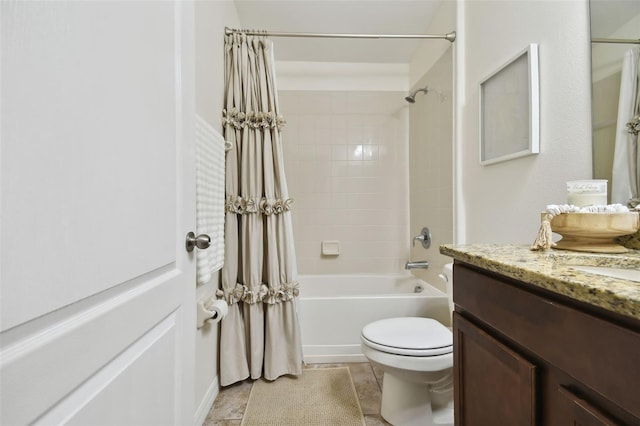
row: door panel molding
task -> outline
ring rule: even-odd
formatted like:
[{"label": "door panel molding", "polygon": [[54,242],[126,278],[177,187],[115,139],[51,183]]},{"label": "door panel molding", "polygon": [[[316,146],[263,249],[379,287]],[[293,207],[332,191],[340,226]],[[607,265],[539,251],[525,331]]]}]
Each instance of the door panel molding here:
[{"label": "door panel molding", "polygon": [[[128,347],[140,339],[150,330],[157,326],[159,318],[164,320],[167,312],[174,312],[181,305],[174,302],[180,294],[180,283],[175,280],[176,272],[168,272],[154,280],[144,283],[114,299],[109,299],[98,305],[77,314],[56,325],[2,350],[0,365],[0,391],[3,395],[2,424],[28,424],[57,402],[61,395],[66,395],[110,362]],[[20,413],[31,413],[30,417],[21,417]],[[129,320],[136,317],[136,321]]]},{"label": "door panel molding", "polygon": [[[0,347],[4,354],[4,349],[25,341],[31,336],[35,336],[43,332],[53,332],[54,326],[63,327],[65,322],[74,317],[95,309],[108,309],[108,301],[115,303],[112,299],[126,298],[128,293],[133,293],[144,291],[144,285],[165,279],[169,279],[171,275],[177,274],[176,262],[172,262],[159,268],[120,284],[102,292],[88,297],[65,307],[43,315],[18,326],[2,332],[2,340]],[[33,303],[37,303],[37,298],[33,298]]]},{"label": "door panel molding", "polygon": [[[162,348],[154,348],[154,346],[163,346],[169,348],[175,346],[176,328],[179,317],[178,313],[174,312],[125,349],[87,380],[75,388],[71,393],[43,415],[35,421],[41,424],[69,424],[78,423],[78,415],[83,412],[90,411],[93,404],[100,400],[100,394],[115,393],[111,388],[116,388],[119,381],[126,380],[126,375],[132,368],[137,368],[134,364],[146,361],[150,354],[154,352],[160,352]],[[148,413],[141,407],[137,407],[136,411],[146,418],[140,419],[141,423],[150,424],[166,424],[178,422],[173,401],[173,394],[163,395],[165,404],[158,404],[153,407],[154,412]],[[168,382],[164,390],[171,392],[175,385],[174,381],[173,368],[156,368],[154,374],[159,390],[163,390],[160,382]],[[176,362],[174,351],[164,351],[163,356],[170,358],[161,361],[166,365],[173,366]],[[114,419],[100,418],[101,423],[117,424],[118,412],[113,412]],[[123,400],[118,411],[126,411],[128,405]]]}]

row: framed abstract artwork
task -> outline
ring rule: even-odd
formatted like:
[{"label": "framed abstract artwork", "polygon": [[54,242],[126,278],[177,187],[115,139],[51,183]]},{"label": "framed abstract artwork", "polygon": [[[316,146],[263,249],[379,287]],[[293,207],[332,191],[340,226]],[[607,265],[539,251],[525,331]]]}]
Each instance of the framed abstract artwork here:
[{"label": "framed abstract artwork", "polygon": [[537,44],[530,45],[479,83],[479,120],[480,162],[483,166],[539,153],[539,94],[538,51]]}]

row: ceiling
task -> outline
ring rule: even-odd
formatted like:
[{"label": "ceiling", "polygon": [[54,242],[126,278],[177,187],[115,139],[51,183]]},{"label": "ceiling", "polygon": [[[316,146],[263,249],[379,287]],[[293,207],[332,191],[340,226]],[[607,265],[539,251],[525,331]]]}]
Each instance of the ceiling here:
[{"label": "ceiling", "polygon": [[[377,34],[424,34],[440,4],[445,0],[291,0],[280,1],[260,0],[234,0],[241,24],[246,29],[287,32],[342,33]],[[274,37],[274,53],[277,61],[349,62],[382,63],[409,63],[421,40],[402,39],[387,40],[377,39],[369,40]]]},{"label": "ceiling", "polygon": [[[241,24],[246,29],[263,30],[279,32],[356,33],[367,34],[417,34],[426,33],[435,13],[442,2],[456,0],[234,0]],[[274,52],[277,60],[286,61],[391,63],[408,63],[422,41],[409,39],[395,40],[366,40],[299,38],[279,37],[273,38],[275,45]],[[590,0],[594,31],[593,37],[606,37],[623,22],[640,13],[640,0]]]}]

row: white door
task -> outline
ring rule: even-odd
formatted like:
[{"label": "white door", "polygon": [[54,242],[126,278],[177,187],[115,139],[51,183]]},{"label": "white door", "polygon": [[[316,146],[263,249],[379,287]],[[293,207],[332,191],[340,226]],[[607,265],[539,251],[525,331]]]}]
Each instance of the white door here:
[{"label": "white door", "polygon": [[193,422],[193,374],[195,267],[193,253],[187,254],[184,247],[185,235],[195,227],[195,186],[193,152],[194,93],[193,4],[179,1],[50,1],[1,1],[1,166],[0,425],[46,424],[117,425],[189,424]]}]

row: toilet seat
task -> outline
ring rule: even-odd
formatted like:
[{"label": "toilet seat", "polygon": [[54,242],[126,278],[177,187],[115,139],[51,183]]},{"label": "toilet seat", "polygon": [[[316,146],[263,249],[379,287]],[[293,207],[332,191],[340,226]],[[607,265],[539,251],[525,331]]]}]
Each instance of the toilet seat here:
[{"label": "toilet seat", "polygon": [[391,354],[419,357],[427,357],[438,356],[453,353],[453,337],[450,330],[434,319],[418,317],[402,317],[385,319],[373,322],[364,327],[361,334],[362,342],[370,348]]}]

